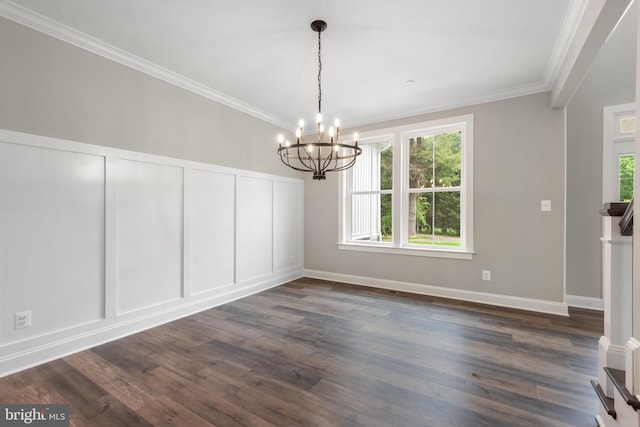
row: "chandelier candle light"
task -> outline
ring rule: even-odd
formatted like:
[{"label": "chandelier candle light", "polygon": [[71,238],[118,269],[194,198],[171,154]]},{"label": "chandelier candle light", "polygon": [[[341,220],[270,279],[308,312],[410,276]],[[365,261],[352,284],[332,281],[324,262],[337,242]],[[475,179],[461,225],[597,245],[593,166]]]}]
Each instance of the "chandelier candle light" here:
[{"label": "chandelier candle light", "polygon": [[303,143],[302,138],[304,134],[304,122],[301,118],[296,129],[296,144],[284,140],[283,134],[278,135],[279,146],[278,151],[280,158],[285,165],[296,170],[313,173],[313,179],[324,180],[327,172],[346,170],[355,164],[356,157],[362,153],[362,149],[358,145],[358,135],[354,133],[352,144],[339,143],[339,129],[340,121],[336,119],[334,125],[328,129],[328,139],[325,139],[325,128],[322,122],[321,105],[322,98],[321,81],[322,64],[321,59],[321,34],[327,27],[326,22],[319,20],[311,22],[311,29],[318,34],[318,113],[316,118],[317,128],[317,141]]}]

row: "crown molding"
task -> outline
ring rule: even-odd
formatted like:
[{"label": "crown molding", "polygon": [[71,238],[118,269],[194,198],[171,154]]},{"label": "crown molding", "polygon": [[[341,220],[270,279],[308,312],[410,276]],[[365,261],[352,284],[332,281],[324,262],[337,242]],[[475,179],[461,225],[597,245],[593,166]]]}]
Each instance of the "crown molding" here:
[{"label": "crown molding", "polygon": [[280,127],[289,128],[288,122],[275,116],[216,90],[133,54],[102,41],[16,4],[9,0],[0,0],[0,16],[23,25],[37,31],[131,68],[191,92]]},{"label": "crown molding", "polygon": [[[117,47],[109,44],[19,5],[10,0],[0,0],[0,16],[113,61],[224,105],[285,129],[290,128],[290,122],[186,77]],[[538,93],[550,90],[558,74],[587,6],[589,0],[570,0],[570,4],[565,15],[564,20],[544,76],[541,81],[500,91],[486,96],[460,99],[456,102],[438,105],[420,109],[403,109],[352,119],[345,123],[349,128],[458,108]]]},{"label": "crown molding", "polygon": [[437,105],[426,108],[389,111],[376,115],[352,119],[344,123],[344,130],[357,127],[418,116],[433,113],[474,106],[487,103],[499,101],[546,92],[550,90],[550,86],[545,82],[539,82],[532,84],[524,85],[500,91],[484,96],[464,98],[458,102]]},{"label": "crown molding", "polygon": [[589,0],[571,0],[563,21],[560,32],[556,40],[554,47],[545,75],[545,83],[549,90],[556,79],[573,40],[586,10]]}]

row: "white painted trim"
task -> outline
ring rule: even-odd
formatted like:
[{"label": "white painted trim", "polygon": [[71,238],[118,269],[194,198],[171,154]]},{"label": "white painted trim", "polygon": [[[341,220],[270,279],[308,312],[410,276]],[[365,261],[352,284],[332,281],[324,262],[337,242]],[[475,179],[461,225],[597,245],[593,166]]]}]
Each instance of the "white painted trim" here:
[{"label": "white painted trim", "polygon": [[614,167],[614,157],[617,153],[616,146],[616,142],[624,142],[624,140],[630,140],[632,145],[635,138],[635,132],[631,137],[615,139],[616,134],[617,116],[624,114],[635,114],[635,103],[622,104],[610,106],[604,106],[603,111],[602,163],[602,203],[615,201],[619,198],[618,177]]},{"label": "white painted trim", "polygon": [[303,179],[227,167],[211,164],[175,158],[126,150],[104,146],[44,136],[13,131],[0,128],[0,141],[10,143],[63,151],[102,156],[109,158],[122,159],[161,165],[227,174],[260,179],[275,180],[293,183],[302,183]]},{"label": "white painted trim", "polygon": [[471,260],[475,252],[460,250],[447,249],[421,248],[394,247],[390,246],[369,244],[347,243],[342,243],[337,246],[341,250],[380,253],[398,255],[443,258],[456,259]]},{"label": "white painted trim", "polygon": [[[9,354],[0,358],[0,378],[25,369],[35,366],[120,338],[148,329],[242,298],[297,279],[301,277],[300,272],[295,272],[288,275],[282,275],[238,289],[233,290],[222,295],[218,294],[206,299],[181,300],[166,304],[166,308],[152,311],[144,311],[133,316],[125,315],[102,322],[106,325],[97,329],[93,328],[94,323],[80,326],[67,330],[11,344],[2,348],[3,352],[8,350]],[[52,334],[56,336],[55,340],[51,341]]]},{"label": "white painted trim", "polygon": [[[236,186],[238,176],[263,179],[272,182],[288,182],[303,187],[303,180],[249,171],[107,147],[0,129],[0,143],[21,145],[46,149],[99,156],[104,157],[105,173],[105,273],[104,318],[62,329],[53,329],[42,334],[0,344],[0,377],[131,334],[222,304],[247,296],[301,277],[303,269],[301,264],[279,272],[267,274],[238,284],[236,272],[234,283],[194,295],[191,286],[191,272],[187,257],[183,257],[183,290],[182,297],[122,313],[117,312],[117,295],[115,245],[117,225],[115,210],[117,204],[115,174],[115,162],[121,159],[177,167],[184,171],[183,185],[189,186],[191,170],[208,171],[232,175]],[[183,237],[184,253],[188,255],[191,234],[190,219],[190,192],[183,192]],[[303,247],[301,243],[299,258],[303,259]],[[303,203],[303,193],[299,203]]]},{"label": "white painted trim", "polygon": [[562,267],[563,289],[564,300],[565,304],[569,305],[567,299],[567,223],[567,212],[568,206],[567,199],[568,177],[568,165],[567,161],[568,157],[568,140],[567,125],[568,119],[566,106],[563,109],[563,186],[563,260]]},{"label": "white painted trim", "polygon": [[598,298],[588,297],[573,295],[566,295],[565,299],[566,303],[569,307],[573,307],[589,309],[603,311],[604,307],[603,298]]},{"label": "white painted trim", "polygon": [[[105,261],[105,301],[104,314],[107,319],[117,317],[117,258],[116,253],[117,243],[117,209],[106,209],[107,206],[117,206],[116,173],[115,175],[116,162],[114,156],[105,155]],[[7,141],[10,140],[4,136],[0,129],[0,140]]]},{"label": "white painted trim", "polygon": [[598,427],[606,427],[606,425],[600,415],[599,414],[595,416]]},{"label": "white painted trim", "polygon": [[486,293],[421,284],[368,277],[321,271],[305,269],[303,273],[305,277],[379,288],[459,300],[505,307],[564,316],[568,316],[568,308],[565,303],[549,301]]},{"label": "white painted trim", "polygon": [[545,75],[545,82],[550,88],[557,77],[565,57],[567,56],[568,51],[577,31],[588,4],[588,0],[571,0],[570,4],[564,18],[560,33],[557,38],[554,47]]},{"label": "white painted trim", "polygon": [[640,342],[634,337],[630,337],[625,346],[625,380],[626,388],[637,397],[640,393]]},{"label": "white painted trim", "polygon": [[229,107],[278,126],[286,128],[290,127],[291,123],[196,81],[100,40],[19,5],[9,0],[0,0],[0,16],[8,19],[65,42],[156,78]]}]

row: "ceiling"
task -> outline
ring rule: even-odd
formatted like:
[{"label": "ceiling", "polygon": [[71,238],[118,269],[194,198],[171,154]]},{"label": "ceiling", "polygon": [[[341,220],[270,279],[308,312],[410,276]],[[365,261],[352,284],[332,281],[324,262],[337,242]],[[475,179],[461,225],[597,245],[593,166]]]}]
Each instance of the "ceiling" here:
[{"label": "ceiling", "polygon": [[322,107],[325,118],[340,117],[344,128],[433,111],[549,90],[560,66],[586,4],[586,0],[315,0],[99,0],[0,0],[0,14],[266,120],[279,126],[293,128],[300,117],[311,122],[317,112],[317,35],[309,27],[311,20],[327,20],[328,28],[322,35]]}]

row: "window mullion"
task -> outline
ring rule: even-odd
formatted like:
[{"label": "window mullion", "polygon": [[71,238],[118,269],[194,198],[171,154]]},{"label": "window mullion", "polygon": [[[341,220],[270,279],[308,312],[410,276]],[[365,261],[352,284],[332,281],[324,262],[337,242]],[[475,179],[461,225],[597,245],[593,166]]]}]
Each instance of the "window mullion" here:
[{"label": "window mullion", "polygon": [[408,162],[408,151],[405,147],[404,135],[400,133],[394,133],[394,153],[397,152],[397,156],[394,157],[394,191],[392,207],[393,207],[393,225],[394,229],[393,236],[393,247],[401,247],[405,245],[405,238],[407,227],[408,213],[405,205],[408,203],[407,194],[408,183],[405,171],[406,171]]}]

